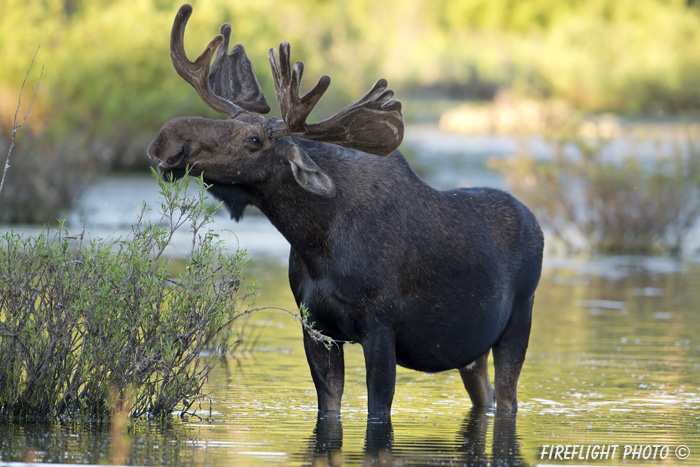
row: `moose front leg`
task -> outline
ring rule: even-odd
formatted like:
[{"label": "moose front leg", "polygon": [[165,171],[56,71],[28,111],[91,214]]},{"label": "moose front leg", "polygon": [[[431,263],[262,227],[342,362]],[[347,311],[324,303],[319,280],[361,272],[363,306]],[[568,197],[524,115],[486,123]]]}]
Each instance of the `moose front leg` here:
[{"label": "moose front leg", "polygon": [[324,413],[340,411],[344,385],[344,355],[342,343],[333,344],[329,349],[321,342],[315,341],[304,329],[304,347],[312,378],[316,389],[318,401],[318,411]]},{"label": "moose front leg", "polygon": [[396,375],[396,357],[394,337],[393,333],[390,329],[382,327],[374,330],[366,336],[362,343],[366,369],[366,379],[368,394],[368,412],[371,417],[389,418],[395,389]]}]

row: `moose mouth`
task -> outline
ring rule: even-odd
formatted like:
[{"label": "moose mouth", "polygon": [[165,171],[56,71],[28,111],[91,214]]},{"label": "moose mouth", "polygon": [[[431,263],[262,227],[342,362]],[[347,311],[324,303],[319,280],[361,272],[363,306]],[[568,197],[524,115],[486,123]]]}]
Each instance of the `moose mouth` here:
[{"label": "moose mouth", "polygon": [[159,176],[165,181],[169,182],[173,182],[183,178],[188,175],[188,169],[184,168],[175,168],[163,166],[162,164],[159,164],[158,168],[157,168]]},{"label": "moose mouth", "polygon": [[[193,176],[198,177],[202,174],[201,170],[195,169],[196,162],[191,164],[173,166],[167,165],[162,163],[158,164],[157,170],[159,175],[164,181],[173,182],[181,179],[187,176]],[[204,179],[209,183],[211,182]]]},{"label": "moose mouth", "polygon": [[[162,180],[166,182],[173,183],[189,175],[194,176],[198,176],[198,174],[194,174],[191,167],[169,167],[159,164],[157,169],[158,173]],[[209,187],[220,185],[219,183],[203,177],[203,182]]]}]

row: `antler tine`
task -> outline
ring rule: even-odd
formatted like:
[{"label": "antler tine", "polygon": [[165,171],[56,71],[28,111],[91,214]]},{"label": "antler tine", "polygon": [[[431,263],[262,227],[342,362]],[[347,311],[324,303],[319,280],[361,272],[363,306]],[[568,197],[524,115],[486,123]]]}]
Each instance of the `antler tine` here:
[{"label": "antler tine", "polygon": [[220,33],[225,39],[218,48],[216,58],[210,69],[209,85],[216,95],[235,103],[245,110],[264,114],[269,112],[270,108],[265,98],[254,71],[252,63],[245,53],[244,47],[240,44],[236,44],[227,56],[232,29],[229,23],[224,23],[220,29]]},{"label": "antler tine", "polygon": [[281,42],[278,60],[274,49],[270,49],[269,56],[275,87],[276,96],[282,113],[284,124],[276,124],[271,126],[272,133],[281,136],[287,135],[336,144],[379,155],[387,155],[399,147],[403,138],[404,123],[401,113],[401,103],[393,99],[394,91],[387,89],[387,80],[380,79],[362,98],[350,105],[334,116],[321,122],[309,124],[306,119],[330,85],[330,78],[324,74],[308,93],[300,98],[299,93],[304,67],[303,62],[296,62],[294,68],[290,67],[290,45],[286,42]]},{"label": "antler tine", "polygon": [[401,112],[402,106],[401,102],[393,99],[394,91],[387,88],[388,84],[385,79],[379,79],[363,97],[348,106],[337,114],[321,122],[307,125],[305,138],[319,140],[357,149],[379,155],[388,155],[399,147],[403,139],[404,123]]},{"label": "antler tine", "polygon": [[241,107],[226,99],[215,94],[212,90],[209,83],[209,72],[211,60],[216,49],[224,42],[225,38],[222,34],[215,36],[198,58],[193,63],[188,59],[184,47],[184,34],[186,25],[192,13],[192,5],[184,4],[176,15],[171,33],[170,54],[174,67],[178,74],[194,87],[203,101],[211,108],[231,118],[245,111]]},{"label": "antler tine", "polygon": [[300,99],[299,95],[304,68],[304,64],[299,61],[295,63],[294,68],[290,67],[290,44],[284,40],[279,46],[279,60],[275,53],[275,49],[271,48],[268,55],[271,66],[277,100],[287,129],[296,132],[301,132],[305,129],[308,116],[330,85],[330,77],[323,75],[314,87]]}]

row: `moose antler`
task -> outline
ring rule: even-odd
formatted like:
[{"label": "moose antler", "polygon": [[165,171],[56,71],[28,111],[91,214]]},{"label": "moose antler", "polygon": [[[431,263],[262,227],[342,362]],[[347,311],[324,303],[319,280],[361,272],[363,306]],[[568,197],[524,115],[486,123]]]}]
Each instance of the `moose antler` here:
[{"label": "moose antler", "polygon": [[306,119],[330,85],[330,77],[326,75],[322,76],[312,90],[300,98],[299,96],[304,67],[302,62],[296,62],[293,68],[290,68],[290,44],[285,41],[280,44],[279,61],[275,54],[275,49],[271,48],[268,55],[272,71],[276,96],[286,128],[290,132],[302,133],[307,129]]},{"label": "moose antler", "polygon": [[265,114],[269,112],[270,108],[264,96],[254,71],[252,63],[246,54],[243,45],[237,43],[228,55],[226,53],[229,47],[231,32],[231,26],[226,23],[221,26],[220,33],[224,38],[223,43],[219,46],[216,58],[210,69],[209,85],[215,94],[228,100],[237,103],[246,110],[258,113]]},{"label": "moose antler", "polygon": [[[281,42],[278,59],[274,49],[270,49],[269,56],[274,81],[275,91],[284,121],[268,120],[267,125],[272,137],[296,136],[307,139],[335,144],[379,155],[386,155],[397,149],[402,140],[404,127],[400,102],[393,99],[394,91],[387,89],[387,80],[379,79],[367,94],[332,117],[317,123],[306,123],[308,116],[330,85],[330,77],[323,75],[308,93],[299,98],[304,66],[302,62],[296,62],[294,67],[290,67],[290,45],[286,42]],[[204,102],[213,109],[231,118],[246,112],[267,113],[270,109],[258,82],[251,63],[242,45],[238,44],[227,54],[230,42],[231,26],[225,23],[199,57],[193,62],[188,59],[184,47],[184,32],[192,10],[191,5],[185,4],[179,10],[174,21],[171,36],[170,55],[177,73],[195,88]],[[218,47],[216,59],[210,64]]]},{"label": "moose antler", "polygon": [[[238,43],[227,56],[232,28],[227,24],[222,25],[219,34],[213,38],[201,55],[193,63],[188,59],[184,47],[184,33],[186,25],[192,13],[192,6],[186,3],[179,10],[174,21],[171,35],[170,54],[175,69],[179,75],[192,85],[206,104],[213,109],[231,118],[243,112],[252,111],[265,114],[270,110],[253,70],[252,64],[246,55],[243,46]],[[211,64],[212,57],[218,46],[217,59]]]},{"label": "moose antler", "polygon": [[278,60],[274,49],[270,49],[269,56],[277,98],[283,118],[283,122],[277,122],[272,130],[272,134],[290,135],[308,139],[336,144],[379,155],[386,155],[397,149],[402,140],[404,127],[400,101],[392,99],[394,92],[387,88],[387,80],[379,79],[367,94],[332,117],[317,123],[310,124],[306,123],[307,117],[330,85],[330,77],[324,75],[310,91],[301,98],[299,95],[304,66],[302,62],[296,62],[294,67],[290,67],[290,47],[288,42],[281,42]]}]

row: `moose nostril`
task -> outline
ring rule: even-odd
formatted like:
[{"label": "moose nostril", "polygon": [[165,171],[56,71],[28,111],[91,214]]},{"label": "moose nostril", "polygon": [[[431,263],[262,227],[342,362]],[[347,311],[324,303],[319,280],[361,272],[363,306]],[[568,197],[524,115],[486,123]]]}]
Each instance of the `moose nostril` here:
[{"label": "moose nostril", "polygon": [[166,162],[167,166],[173,167],[179,165],[184,158],[187,152],[187,145],[183,145],[178,153],[174,155],[169,157]]},{"label": "moose nostril", "polygon": [[169,166],[176,166],[182,157],[182,152],[181,152],[176,155],[172,156],[167,159],[166,164]]}]

